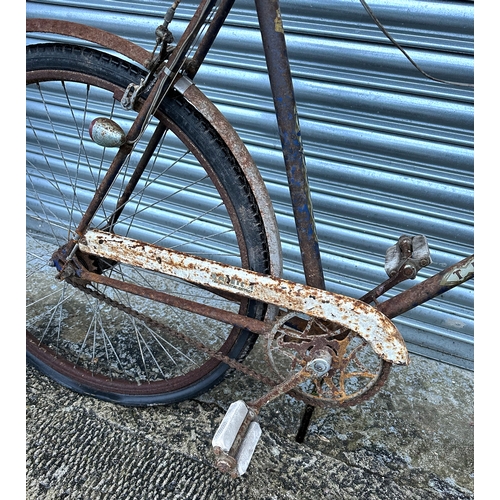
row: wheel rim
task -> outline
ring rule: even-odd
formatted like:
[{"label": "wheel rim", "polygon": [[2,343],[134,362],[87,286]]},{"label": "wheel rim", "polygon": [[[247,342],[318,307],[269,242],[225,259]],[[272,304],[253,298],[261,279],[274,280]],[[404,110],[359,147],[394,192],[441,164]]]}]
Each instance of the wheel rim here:
[{"label": "wheel rim", "polygon": [[[68,234],[56,219],[62,212],[73,228],[78,222],[78,209],[85,206],[106,163],[106,151],[96,151],[96,146],[85,137],[85,124],[95,117],[86,110],[85,104],[89,99],[87,85],[99,84],[109,97],[122,90],[93,77],[86,77],[84,85],[79,86],[74,82],[66,83],[63,94],[68,102],[80,101],[79,116],[72,118],[80,138],[77,149],[62,152],[68,136],[63,134],[49,149],[47,136],[61,131],[61,123],[56,120],[40,125],[42,112],[51,112],[54,117],[61,111],[61,101],[57,102],[54,82],[35,84],[34,94],[41,96],[41,86],[48,88],[47,97],[40,97],[29,124],[31,128],[27,165],[28,177],[28,215],[27,268],[29,351],[32,356],[73,380],[79,380],[96,391],[115,391],[132,395],[181,391],[212,373],[218,362],[173,339],[167,339],[136,319],[132,320],[122,313],[112,314],[107,306],[80,295],[67,283],[54,280],[54,270],[46,266],[54,249],[68,238]],[[167,124],[195,154],[178,153],[180,142],[171,134],[166,136],[172,143],[161,151],[175,151],[176,155],[169,158],[170,176],[176,185],[162,186],[170,191],[149,210],[160,211],[160,204],[169,204],[176,209],[167,223],[178,228],[177,242],[173,244],[174,230],[159,243],[156,232],[149,227],[145,230],[139,217],[137,222],[125,211],[118,231],[154,243],[189,251],[195,247],[204,249],[204,256],[213,258],[217,252],[228,249],[227,262],[245,267],[249,265],[236,215],[220,185],[213,186],[212,180],[218,181],[193,143],[172,123]],[[236,341],[239,331],[216,322],[170,309],[168,322],[172,326],[193,331],[192,335],[221,352],[228,353],[242,350],[241,340]],[[221,297],[198,289],[184,290],[185,284],[160,278],[155,275],[120,265],[106,271],[135,282],[140,281],[183,295],[197,293],[196,299],[220,307]],[[188,241],[187,234],[200,232],[187,227],[181,201],[188,197],[210,189],[212,197],[217,187],[222,194],[217,202],[198,196],[199,205],[190,216],[194,224],[207,226],[198,241]],[[157,319],[165,321],[168,307],[148,304],[114,290],[106,290],[112,297]],[[142,215],[147,212],[139,206],[155,194],[160,178],[157,159],[145,187],[133,200]],[[51,80],[56,74],[44,71],[31,76],[30,81]],[[93,224],[99,226],[112,209],[105,205]],[[225,307],[246,312],[249,304],[230,304],[226,302]],[[224,217],[228,222],[218,236],[213,229]],[[75,76],[58,72],[57,77],[63,81]],[[48,162],[57,163],[49,176],[46,172]],[[47,208],[55,198],[60,198],[60,203]],[[113,117],[116,110],[111,106],[107,117]],[[75,169],[68,166],[70,160],[79,166]],[[189,177],[181,175],[188,165]],[[77,325],[87,317],[87,326]],[[70,175],[78,175],[78,181],[69,179]],[[200,162],[210,175],[200,170]],[[240,255],[235,255],[235,247]]]}]

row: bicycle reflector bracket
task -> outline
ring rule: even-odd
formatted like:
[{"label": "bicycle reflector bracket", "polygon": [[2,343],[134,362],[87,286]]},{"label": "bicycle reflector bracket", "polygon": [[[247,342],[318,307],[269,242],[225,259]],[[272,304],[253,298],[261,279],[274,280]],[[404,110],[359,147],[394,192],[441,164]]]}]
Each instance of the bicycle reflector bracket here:
[{"label": "bicycle reflector bracket", "polygon": [[424,235],[419,235],[411,237],[403,234],[399,239],[397,243],[389,248],[386,252],[385,261],[385,270],[388,276],[391,277],[401,272],[409,279],[414,279],[418,271],[432,262],[427,239]]}]

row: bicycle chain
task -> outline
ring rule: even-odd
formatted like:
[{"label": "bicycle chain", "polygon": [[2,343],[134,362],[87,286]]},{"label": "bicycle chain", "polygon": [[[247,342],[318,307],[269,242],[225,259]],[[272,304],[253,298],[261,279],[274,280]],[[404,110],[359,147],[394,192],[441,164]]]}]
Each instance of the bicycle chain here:
[{"label": "bicycle chain", "polygon": [[151,327],[162,331],[177,338],[210,356],[247,375],[265,384],[273,387],[280,383],[264,375],[258,373],[247,366],[243,365],[238,361],[210,348],[190,337],[170,328],[162,323],[151,318],[115,300],[96,290],[91,289],[84,285],[73,282],[71,284],[85,293],[139,320]]},{"label": "bicycle chain", "polygon": [[[190,345],[211,357],[216,359],[226,364],[230,367],[262,383],[271,387],[275,387],[281,383],[257,372],[248,366],[242,364],[235,359],[223,354],[208,347],[192,338],[161,323],[115,300],[96,290],[77,282],[70,278],[65,279],[73,286],[86,294],[91,296],[147,324],[149,327],[157,329],[175,337]],[[332,404],[332,402],[318,400],[310,398],[304,393],[299,390],[292,389],[286,392],[296,399],[313,406],[325,408],[347,406],[349,404]],[[362,395],[357,398],[357,403],[370,399],[368,394],[365,398]]]}]

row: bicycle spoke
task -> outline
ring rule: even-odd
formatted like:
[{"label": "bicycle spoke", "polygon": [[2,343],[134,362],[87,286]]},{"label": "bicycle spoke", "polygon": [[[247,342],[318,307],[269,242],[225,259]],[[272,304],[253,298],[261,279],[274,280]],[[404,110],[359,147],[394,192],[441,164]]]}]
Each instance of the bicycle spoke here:
[{"label": "bicycle spoke", "polygon": [[[129,63],[91,49],[71,45],[42,44],[27,47],[27,281],[27,320],[29,359],[63,383],[75,389],[131,404],[184,399],[209,387],[221,380],[228,365],[209,357],[201,345],[235,356],[246,354],[254,338],[249,332],[145,298],[126,293],[119,289],[87,282],[79,277],[79,267],[154,291],[161,291],[262,319],[266,308],[248,301],[228,300],[209,291],[167,276],[122,264],[119,257],[106,259],[80,253],[75,230],[87,216],[87,209],[113,161],[117,149],[101,147],[92,141],[88,131],[90,122],[97,118],[112,118],[125,130],[134,122],[135,111],[121,109],[114,97],[123,93],[130,83],[141,80],[141,72]],[[269,264],[266,237],[258,207],[244,174],[209,122],[180,96],[162,102],[107,190],[91,221],[91,227],[190,253],[215,257],[220,261],[267,272]]]}]

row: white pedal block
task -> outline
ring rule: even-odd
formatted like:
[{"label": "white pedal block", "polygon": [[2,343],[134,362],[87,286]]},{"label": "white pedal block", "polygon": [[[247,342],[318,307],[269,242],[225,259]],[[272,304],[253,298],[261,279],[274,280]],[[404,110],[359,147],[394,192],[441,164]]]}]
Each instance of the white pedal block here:
[{"label": "white pedal block", "polygon": [[261,428],[258,422],[252,421],[249,426],[246,434],[239,448],[235,458],[236,458],[238,475],[242,475],[246,472],[259,440],[262,433]]},{"label": "white pedal block", "polygon": [[219,427],[216,432],[212,441],[212,445],[217,456],[216,465],[221,472],[228,473],[233,477],[237,477],[245,473],[248,467],[256,447],[261,435],[261,429],[259,424],[254,420],[256,416],[247,406],[244,401],[239,400],[231,404]]},{"label": "white pedal block", "polygon": [[243,422],[248,414],[248,409],[244,401],[240,400],[231,404],[228,410],[214,436],[212,442],[212,446],[215,448],[220,448],[220,450],[226,453],[230,450],[235,440],[237,434],[240,429]]}]

